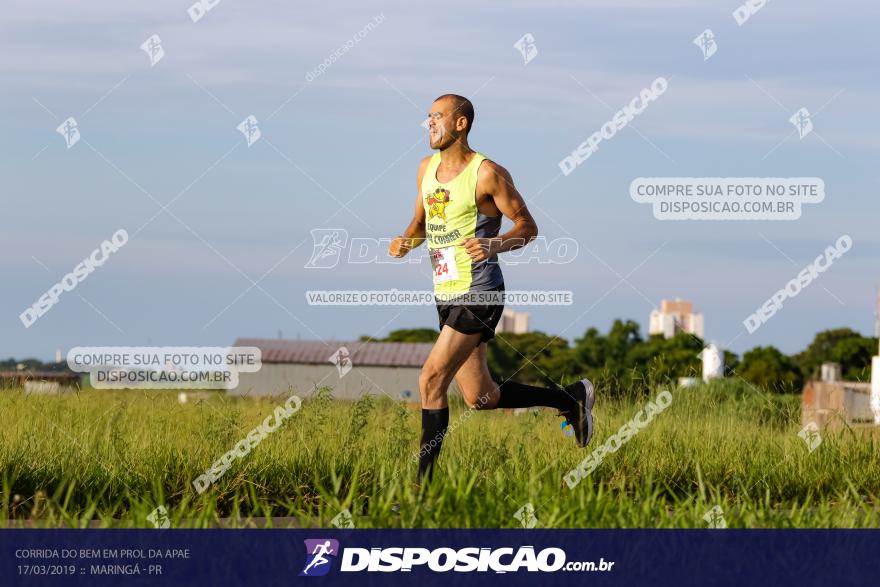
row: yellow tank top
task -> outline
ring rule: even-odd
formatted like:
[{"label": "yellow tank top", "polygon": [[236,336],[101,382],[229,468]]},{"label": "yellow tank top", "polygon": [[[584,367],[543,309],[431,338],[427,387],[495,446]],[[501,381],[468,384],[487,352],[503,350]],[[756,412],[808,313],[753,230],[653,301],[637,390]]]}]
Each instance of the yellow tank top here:
[{"label": "yellow tank top", "polygon": [[445,183],[437,180],[436,172],[442,158],[439,152],[433,155],[427,167],[421,183],[421,189],[426,218],[426,237],[432,265],[435,293],[450,295],[493,289],[504,283],[496,256],[474,264],[462,245],[466,239],[498,236],[501,216],[488,217],[479,213],[476,203],[477,176],[480,165],[487,157],[476,151],[468,164],[455,178]]}]

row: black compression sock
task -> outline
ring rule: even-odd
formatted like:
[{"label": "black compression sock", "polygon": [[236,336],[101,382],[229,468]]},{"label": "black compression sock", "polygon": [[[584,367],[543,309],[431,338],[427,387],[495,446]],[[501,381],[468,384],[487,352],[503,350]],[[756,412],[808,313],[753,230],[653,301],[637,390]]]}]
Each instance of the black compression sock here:
[{"label": "black compression sock", "polygon": [[499,385],[500,393],[500,398],[496,408],[523,408],[537,406],[544,406],[564,410],[571,408],[576,400],[564,390],[558,387],[548,388],[537,387],[515,382],[507,381]]},{"label": "black compression sock", "polygon": [[419,480],[427,473],[429,481],[432,479],[434,462],[440,453],[442,442],[447,430],[449,419],[449,407],[437,409],[422,409],[422,433],[420,446],[418,474]]}]

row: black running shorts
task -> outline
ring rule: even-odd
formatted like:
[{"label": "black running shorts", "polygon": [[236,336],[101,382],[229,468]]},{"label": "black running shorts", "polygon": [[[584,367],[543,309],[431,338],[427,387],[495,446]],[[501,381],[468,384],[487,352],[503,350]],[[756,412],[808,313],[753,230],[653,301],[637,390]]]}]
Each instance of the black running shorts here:
[{"label": "black running shorts", "polygon": [[[436,303],[439,317],[439,324],[441,331],[444,325],[464,334],[482,333],[481,342],[486,342],[495,336],[495,329],[502,315],[504,307],[502,292],[501,299],[502,303],[487,305],[463,305],[452,303]],[[489,291],[504,291],[503,284]]]}]

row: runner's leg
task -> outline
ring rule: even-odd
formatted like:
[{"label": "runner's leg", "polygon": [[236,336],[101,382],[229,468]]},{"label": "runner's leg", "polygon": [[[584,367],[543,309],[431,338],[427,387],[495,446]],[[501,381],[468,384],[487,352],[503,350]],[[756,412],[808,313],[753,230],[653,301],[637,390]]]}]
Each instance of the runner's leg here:
[{"label": "runner's leg", "polygon": [[501,408],[520,408],[538,406],[552,407],[558,409],[561,415],[573,425],[579,447],[585,447],[589,442],[593,433],[592,409],[595,397],[592,383],[587,378],[563,388],[558,387],[544,388],[508,381],[503,382],[499,385],[494,382],[489,372],[486,360],[487,345],[483,343],[472,351],[455,376],[455,380],[468,407],[473,409],[486,410]]},{"label": "runner's leg", "polygon": [[492,380],[486,360],[487,343],[482,343],[472,351],[455,375],[455,381],[458,386],[466,405],[471,409],[490,410],[496,408],[500,395],[498,385]]},{"label": "runner's leg", "polygon": [[419,456],[419,480],[427,473],[430,481],[432,477],[434,463],[441,450],[442,442],[448,426],[449,416],[447,390],[456,373],[480,341],[481,334],[463,334],[448,326],[444,326],[422,369],[419,380],[422,410],[422,431]]},{"label": "runner's leg", "polygon": [[579,398],[568,390],[559,387],[543,388],[505,380],[499,385],[492,378],[489,372],[486,359],[487,344],[481,344],[471,353],[455,375],[455,380],[468,407],[481,410],[489,410],[499,408],[521,408],[538,406],[551,407],[562,411],[571,410]]}]

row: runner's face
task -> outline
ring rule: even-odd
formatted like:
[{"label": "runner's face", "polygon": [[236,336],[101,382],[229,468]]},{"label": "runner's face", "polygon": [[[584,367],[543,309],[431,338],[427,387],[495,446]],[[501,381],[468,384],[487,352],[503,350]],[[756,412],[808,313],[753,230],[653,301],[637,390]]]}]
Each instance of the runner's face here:
[{"label": "runner's face", "polygon": [[429,141],[431,149],[444,149],[455,140],[455,122],[453,119],[451,104],[449,100],[443,100],[435,101],[428,116]]}]

